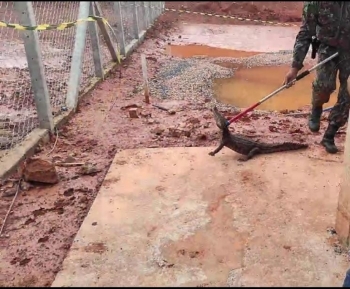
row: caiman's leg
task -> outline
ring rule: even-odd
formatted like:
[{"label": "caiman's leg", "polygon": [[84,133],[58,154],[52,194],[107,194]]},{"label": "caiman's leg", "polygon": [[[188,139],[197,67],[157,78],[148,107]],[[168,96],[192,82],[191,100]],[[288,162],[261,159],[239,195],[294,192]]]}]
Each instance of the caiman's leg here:
[{"label": "caiman's leg", "polygon": [[213,151],[208,154],[211,156],[215,156],[215,154],[216,154],[223,149],[224,145],[222,141],[217,148]]},{"label": "caiman's leg", "polygon": [[260,153],[260,149],[258,148],[253,148],[248,154],[248,155],[240,157],[238,160],[239,161],[246,161],[252,158],[256,155]]}]

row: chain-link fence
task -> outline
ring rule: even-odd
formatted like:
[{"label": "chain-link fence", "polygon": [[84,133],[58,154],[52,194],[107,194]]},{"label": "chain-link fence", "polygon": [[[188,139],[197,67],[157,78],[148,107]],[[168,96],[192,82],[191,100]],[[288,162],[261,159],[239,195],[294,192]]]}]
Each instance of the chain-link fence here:
[{"label": "chain-link fence", "polygon": [[[105,69],[115,63],[119,57],[119,53],[123,56],[127,55],[128,49],[140,40],[145,32],[164,10],[164,2],[75,2],[40,1],[36,2],[0,2],[0,37],[1,41],[0,50],[0,159],[4,152],[19,144],[34,128],[53,129],[54,119],[64,111],[74,109],[80,92],[89,86],[95,77],[100,78],[104,76]],[[74,22],[79,19],[87,19],[89,15],[96,16],[93,21]],[[108,24],[104,23],[102,18],[107,20]]]}]

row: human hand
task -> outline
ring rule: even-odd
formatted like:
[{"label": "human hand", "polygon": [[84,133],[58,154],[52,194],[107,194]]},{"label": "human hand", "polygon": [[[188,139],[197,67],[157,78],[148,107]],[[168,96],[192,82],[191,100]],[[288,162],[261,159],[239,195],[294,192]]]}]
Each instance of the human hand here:
[{"label": "human hand", "polygon": [[294,81],[292,84],[292,81],[296,78],[298,73],[298,69],[294,68],[291,68],[287,74],[286,73],[285,79],[283,83],[283,85],[287,85],[286,88],[288,88],[292,86],[293,84],[294,86]]}]

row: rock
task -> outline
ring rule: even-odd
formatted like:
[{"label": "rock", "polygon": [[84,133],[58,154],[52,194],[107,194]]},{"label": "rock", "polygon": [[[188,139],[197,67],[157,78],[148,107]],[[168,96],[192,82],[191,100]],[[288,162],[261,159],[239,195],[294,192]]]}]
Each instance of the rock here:
[{"label": "rock", "polygon": [[152,116],[152,113],[149,111],[142,111],[139,113],[141,117],[143,117],[148,118]]},{"label": "rock", "polygon": [[288,132],[291,134],[303,134],[304,132],[302,129],[298,128],[294,129],[292,129]]},{"label": "rock", "polygon": [[182,129],[182,135],[187,136],[185,137],[190,137],[191,133],[191,131],[189,130],[184,129],[183,131]]},{"label": "rock", "polygon": [[129,114],[129,117],[132,118],[138,118],[137,108],[132,108],[128,110]]},{"label": "rock", "polygon": [[188,119],[188,122],[192,124],[199,124],[200,122],[200,120],[199,119],[195,117],[192,117]]},{"label": "rock", "polygon": [[181,131],[179,129],[173,128],[169,128],[169,135],[172,137],[179,138],[181,135]]},{"label": "rock", "polygon": [[149,124],[154,124],[159,123],[153,119],[147,119],[146,123]]},{"label": "rock", "polygon": [[207,140],[207,136],[205,134],[202,134],[198,135],[198,140],[203,140],[201,141]]},{"label": "rock", "polygon": [[63,194],[66,198],[67,197],[73,196],[74,192],[74,188],[69,188],[65,190]]},{"label": "rock", "polygon": [[32,187],[33,189],[33,185],[27,182],[23,181],[22,181],[20,185],[22,191],[29,191]]},{"label": "rock", "polygon": [[54,164],[49,161],[38,158],[32,158],[27,160],[23,173],[24,180],[28,182],[36,182],[50,184],[55,184],[59,182],[59,180],[57,172],[55,167]]},{"label": "rock", "polygon": [[85,175],[94,175],[101,171],[101,170],[98,169],[92,164],[87,163],[83,165],[80,169],[80,174]]},{"label": "rock", "polygon": [[65,158],[63,162],[66,163],[72,163],[76,162],[76,160],[73,156],[69,156]]},{"label": "rock", "polygon": [[4,190],[2,194],[3,197],[12,197],[16,194],[17,190],[16,188],[8,188]]},{"label": "rock", "polygon": [[184,128],[188,125],[185,123],[180,123],[179,126],[179,128],[183,129]]},{"label": "rock", "polygon": [[169,111],[168,109],[168,114],[171,115],[177,114],[176,113],[176,111],[172,109],[170,109]]},{"label": "rock", "polygon": [[89,200],[88,199],[86,196],[80,196],[78,200],[80,204],[81,203],[84,204],[88,203]]},{"label": "rock", "polygon": [[182,128],[184,129],[173,128],[169,128],[169,135],[172,137],[178,138],[182,136],[190,137],[191,133],[192,132],[188,129]]},{"label": "rock", "polygon": [[165,130],[165,129],[158,127],[157,127],[153,129],[152,128],[151,133],[153,133],[157,135],[161,135]]},{"label": "rock", "polygon": [[204,123],[202,127],[205,128],[209,128],[211,123],[209,122],[205,122],[207,123]]},{"label": "rock", "polygon": [[278,132],[278,131],[277,127],[273,126],[269,126],[268,128],[270,132]]}]

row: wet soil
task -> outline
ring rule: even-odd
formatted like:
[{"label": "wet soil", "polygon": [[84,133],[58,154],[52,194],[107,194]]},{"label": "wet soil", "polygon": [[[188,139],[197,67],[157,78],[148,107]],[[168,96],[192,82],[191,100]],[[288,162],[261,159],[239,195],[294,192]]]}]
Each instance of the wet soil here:
[{"label": "wet soil", "polygon": [[[215,146],[220,136],[209,111],[205,108],[204,103],[176,102],[151,98],[152,103],[174,108],[174,115],[144,103],[144,97],[140,88],[142,81],[140,54],[144,53],[148,59],[149,77],[153,78],[158,68],[158,61],[168,57],[165,52],[166,47],[174,36],[169,28],[176,26],[179,16],[167,12],[148,34],[145,41],[122,66],[113,71],[105,81],[97,86],[93,92],[82,100],[76,114],[60,131],[55,145],[56,137],[52,136],[51,141],[38,149],[36,156],[53,160],[66,161],[68,157],[75,162],[90,162],[97,170],[90,175],[82,174],[79,167],[57,167],[60,178],[59,184],[52,186],[37,186],[21,191],[11,213],[3,236],[0,240],[0,286],[50,286],[64,259],[76,234],[94,199],[115,154],[124,149],[131,148],[185,146]],[[235,131],[264,141],[303,140],[311,145],[310,151],[318,157],[325,159],[330,158],[318,144],[327,122],[323,120],[320,133],[312,134],[306,129],[306,118],[295,118],[280,114],[262,115],[254,114],[234,125]],[[0,197],[0,220],[2,221],[12,200],[12,195]],[[191,129],[186,135],[171,134],[167,129],[175,123]],[[138,106],[139,118],[130,119],[126,106]],[[254,4],[261,13],[261,17],[274,14],[267,12],[256,2],[248,2]],[[341,149],[345,134],[340,132],[336,140]],[[207,18],[196,18],[198,22],[205,22]],[[236,4],[243,5],[240,13],[244,14],[244,4]],[[177,2],[173,2],[169,5],[182,5]],[[15,188],[15,184],[10,181],[9,185]],[[191,8],[198,10],[200,8],[195,6]],[[278,9],[273,11],[281,11],[280,5]],[[250,16],[249,11],[244,15]],[[287,19],[285,15],[280,19]]]},{"label": "wet soil", "polygon": [[[266,1],[262,2],[249,1],[235,2],[222,2],[200,1],[188,2],[190,1],[178,1],[174,2],[167,2],[167,8],[180,9],[208,13],[225,15],[229,15],[247,18],[265,20],[283,22],[300,22],[303,2],[288,2],[282,1],[270,2]],[[239,21],[228,19],[218,19],[214,17],[205,17],[189,14],[181,13],[183,14],[178,14],[177,20],[189,22],[210,23],[225,23],[222,21],[234,21],[239,23]]]}]

